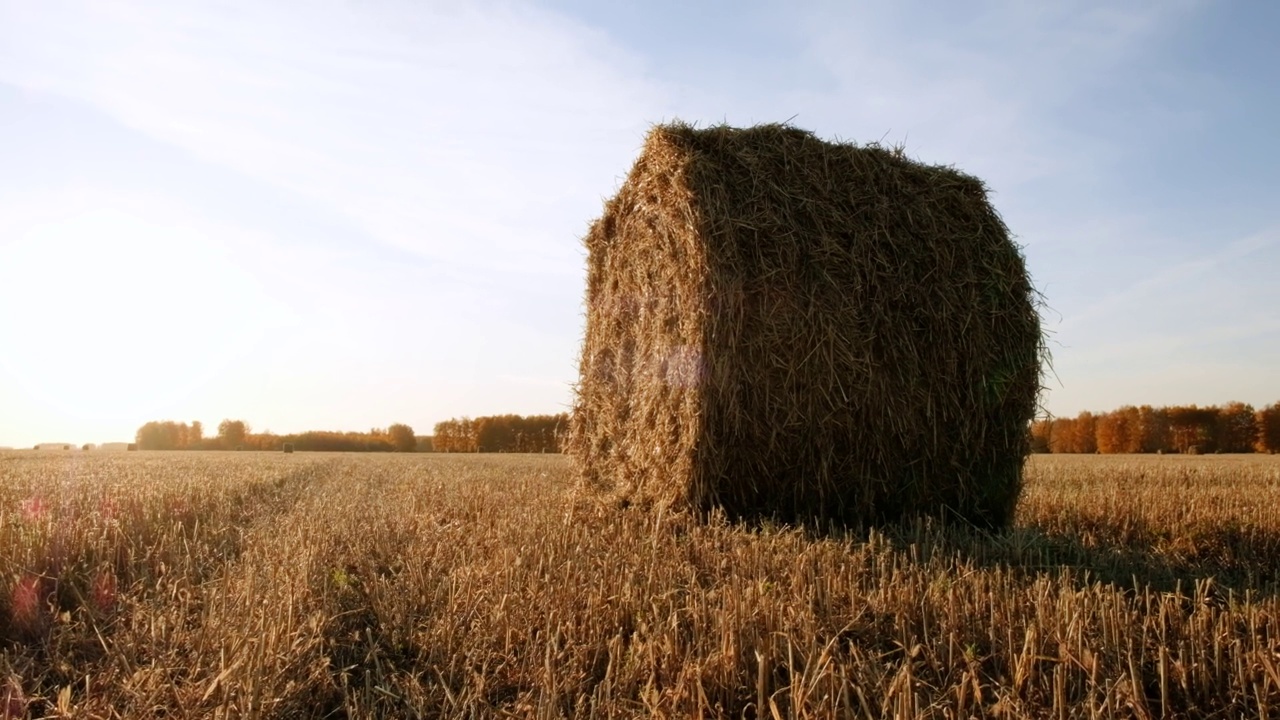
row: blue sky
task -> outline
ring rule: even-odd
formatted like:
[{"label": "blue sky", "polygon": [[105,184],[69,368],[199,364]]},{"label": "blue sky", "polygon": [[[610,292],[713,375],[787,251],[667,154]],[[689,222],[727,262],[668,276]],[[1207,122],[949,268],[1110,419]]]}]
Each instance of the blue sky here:
[{"label": "blue sky", "polygon": [[1136,404],[1280,401],[1280,291],[1272,278],[1280,264],[1280,82],[1280,5],[1260,2],[888,3],[436,2],[411,1],[227,2],[0,0],[0,445],[126,440],[144,421],[245,419],[257,430],[366,429],[406,421],[421,432],[451,416],[562,411],[570,403],[583,320],[584,232],[628,170],[651,123],[674,119],[740,125],[789,120],[826,138],[900,144],[921,161],[955,165],[986,180],[1049,306],[1045,317],[1057,368],[1044,403],[1057,415]]}]

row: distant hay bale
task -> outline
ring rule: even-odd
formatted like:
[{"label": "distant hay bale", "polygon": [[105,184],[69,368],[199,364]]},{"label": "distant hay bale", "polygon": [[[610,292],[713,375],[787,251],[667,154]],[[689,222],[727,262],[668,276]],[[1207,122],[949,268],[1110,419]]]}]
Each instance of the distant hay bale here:
[{"label": "distant hay bale", "polygon": [[568,451],[575,459],[582,485],[624,502],[724,509],[733,516],[766,516],[857,524],[927,514],[998,528],[1010,522],[1018,496],[1038,391],[1043,343],[1034,294],[1021,253],[978,180],[950,168],[921,165],[892,150],[824,142],[807,132],[787,126],[693,128],[676,124],[654,127],[626,181],[584,239],[588,250],[587,324]]},{"label": "distant hay bale", "polygon": [[293,443],[284,443],[282,449],[284,454],[292,454],[294,451],[294,447]]}]

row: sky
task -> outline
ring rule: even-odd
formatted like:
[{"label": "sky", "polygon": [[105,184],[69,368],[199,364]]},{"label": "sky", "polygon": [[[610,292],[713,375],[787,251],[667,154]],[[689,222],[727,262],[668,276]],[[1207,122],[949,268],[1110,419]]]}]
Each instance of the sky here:
[{"label": "sky", "polygon": [[245,420],[258,431],[365,430],[403,421],[423,434],[448,417],[568,410],[584,325],[585,231],[626,176],[651,125],[678,119],[701,125],[789,122],[827,139],[899,145],[922,162],[955,166],[982,179],[1024,253],[1043,302],[1053,366],[1042,402],[1056,416],[1131,405],[1280,401],[1280,137],[1275,130],[1280,111],[1280,3],[1178,0],[1046,3],[1001,0],[950,3],[586,1],[274,0],[0,0],[0,446],[126,441],[148,420]]}]

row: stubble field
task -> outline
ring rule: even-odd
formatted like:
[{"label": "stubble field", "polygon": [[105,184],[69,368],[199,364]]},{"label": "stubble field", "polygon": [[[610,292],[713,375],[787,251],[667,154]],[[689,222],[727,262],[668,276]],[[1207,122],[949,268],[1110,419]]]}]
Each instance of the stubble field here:
[{"label": "stubble field", "polygon": [[1280,714],[1280,458],[1264,456],[1034,457],[1015,530],[996,535],[929,525],[856,532],[737,525],[723,519],[605,508],[574,494],[568,461],[556,456],[341,455],[226,453],[14,453],[0,454],[0,719],[48,717],[1233,717]]}]

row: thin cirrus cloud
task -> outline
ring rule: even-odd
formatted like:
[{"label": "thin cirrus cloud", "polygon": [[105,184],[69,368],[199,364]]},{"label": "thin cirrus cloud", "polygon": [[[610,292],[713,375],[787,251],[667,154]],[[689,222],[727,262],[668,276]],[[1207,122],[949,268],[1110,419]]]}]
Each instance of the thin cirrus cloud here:
[{"label": "thin cirrus cloud", "polygon": [[359,8],[339,4],[241,3],[210,5],[114,3],[71,4],[75,12],[55,13],[33,5],[11,10],[6,82],[79,98],[142,132],[181,147],[201,159],[323,202],[345,214],[372,239],[427,257],[485,270],[571,272],[581,225],[563,227],[564,210],[595,211],[583,198],[606,193],[632,148],[617,142],[618,129],[638,134],[655,103],[654,91],[624,73],[630,60],[608,50],[602,39],[519,6],[436,6],[393,3]]},{"label": "thin cirrus cloud", "polygon": [[1076,383],[1074,393],[1083,408],[1106,409],[1118,404],[1114,398],[1128,394],[1127,402],[1139,403],[1148,397],[1167,398],[1164,402],[1219,404],[1235,398],[1254,403],[1276,402],[1264,393],[1274,392],[1274,358],[1280,357],[1280,320],[1273,309],[1280,305],[1280,294],[1269,276],[1280,263],[1280,232],[1273,228],[1194,255],[1191,259],[1149,270],[1133,267],[1134,280],[1066,318],[1055,328],[1060,347],[1055,352],[1077,377],[1090,380]]},{"label": "thin cirrus cloud", "polygon": [[[1263,302],[1272,291],[1266,277],[1258,269],[1274,267],[1274,261],[1280,258],[1280,229],[1272,229],[1235,240],[1189,260],[1162,268],[1155,272],[1140,277],[1117,292],[1108,294],[1059,323],[1059,329],[1067,330],[1101,324],[1139,303],[1161,301],[1170,306],[1186,305],[1188,298],[1180,294],[1180,288],[1193,288],[1197,296],[1192,302],[1212,306],[1213,310],[1224,314],[1221,320],[1228,320],[1226,313],[1239,312],[1239,305],[1235,300],[1262,292],[1263,297],[1251,298]],[[1272,316],[1266,304],[1259,308],[1268,319]],[[1275,329],[1273,323],[1266,323],[1265,328]]]},{"label": "thin cirrus cloud", "polygon": [[[1050,182],[1060,191],[1104,179],[1125,157],[1126,132],[1102,133],[1087,131],[1088,118],[1106,108],[1090,108],[1117,88],[1132,83],[1130,66],[1165,38],[1161,35],[1187,12],[1186,3],[1134,4],[1122,10],[1091,3],[1063,7],[1009,2],[986,2],[931,11],[917,2],[870,7],[851,5],[812,14],[805,20],[813,39],[808,48],[813,68],[827,77],[829,88],[812,98],[830,123],[845,113],[862,133],[906,144],[908,151],[934,162],[953,163],[985,179],[1003,196],[1029,192],[1038,183]],[[1110,101],[1155,121],[1167,111],[1155,104],[1139,104],[1118,95]],[[1037,202],[1026,210],[1067,213],[1070,209]],[[1154,122],[1139,132],[1150,133],[1162,124]]]}]

